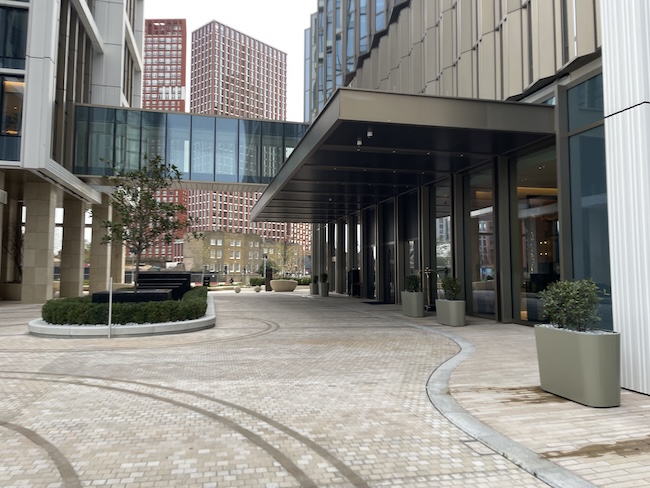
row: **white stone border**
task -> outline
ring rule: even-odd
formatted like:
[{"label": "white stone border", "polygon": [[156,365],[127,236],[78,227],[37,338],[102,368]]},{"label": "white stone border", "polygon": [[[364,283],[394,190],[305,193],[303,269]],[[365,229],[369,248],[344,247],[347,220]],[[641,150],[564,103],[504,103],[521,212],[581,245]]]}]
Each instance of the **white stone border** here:
[{"label": "white stone border", "polygon": [[[216,321],[214,301],[208,294],[206,314],[198,319],[183,321],[127,325],[112,325],[111,330],[111,337],[138,336],[160,335],[191,332],[215,327]],[[41,319],[29,321],[28,330],[30,334],[43,337],[74,338],[91,338],[108,337],[108,325],[58,325],[50,324]]]}]

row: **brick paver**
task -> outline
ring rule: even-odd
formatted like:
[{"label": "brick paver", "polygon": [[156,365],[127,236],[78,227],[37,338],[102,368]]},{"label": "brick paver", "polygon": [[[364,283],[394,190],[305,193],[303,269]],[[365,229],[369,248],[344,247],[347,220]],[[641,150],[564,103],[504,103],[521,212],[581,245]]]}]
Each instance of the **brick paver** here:
[{"label": "brick paver", "polygon": [[[195,333],[154,337],[107,339],[45,339],[26,335],[26,321],[39,315],[40,307],[4,303],[0,305],[0,486],[67,487],[81,486],[304,487],[546,486],[541,481],[450,423],[430,402],[425,388],[433,370],[460,351],[457,342],[435,331],[461,335],[477,347],[476,353],[458,367],[451,380],[451,391],[462,406],[490,426],[598,485],[639,486],[648,465],[635,453],[648,447],[637,443],[645,436],[612,409],[607,421],[617,422],[634,456],[622,456],[613,450],[579,454],[589,445],[608,443],[608,428],[599,428],[591,409],[576,417],[569,404],[535,389],[530,329],[518,326],[479,323],[458,330],[436,325],[433,318],[406,319],[395,306],[369,305],[348,297],[312,298],[301,292],[283,294],[218,292],[210,295],[216,302],[217,328]],[[634,399],[634,410],[625,413],[647,424],[648,397],[629,393]],[[547,433],[549,418],[570,425],[562,437]],[[556,405],[567,406],[572,417],[554,410]],[[501,356],[498,368],[491,363]]]}]

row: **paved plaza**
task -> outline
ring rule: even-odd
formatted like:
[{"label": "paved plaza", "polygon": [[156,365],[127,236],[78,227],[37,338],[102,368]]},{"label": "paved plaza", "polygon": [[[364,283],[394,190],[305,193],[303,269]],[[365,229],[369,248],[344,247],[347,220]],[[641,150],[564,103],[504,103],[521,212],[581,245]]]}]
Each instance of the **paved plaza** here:
[{"label": "paved plaza", "polygon": [[0,301],[0,487],[58,487],[103,486],[154,487],[544,487],[625,487],[650,486],[650,397],[623,390],[621,408],[592,409],[544,393],[539,387],[533,331],[530,327],[469,319],[468,327],[452,328],[436,324],[434,314],[418,319],[402,316],[397,305],[371,305],[359,299],[333,294],[328,298],[312,297],[300,288],[292,293],[212,291],[217,317],[216,328],[193,333],[150,337],[99,339],[50,339],[27,335],[27,321],[40,317],[40,307]]}]

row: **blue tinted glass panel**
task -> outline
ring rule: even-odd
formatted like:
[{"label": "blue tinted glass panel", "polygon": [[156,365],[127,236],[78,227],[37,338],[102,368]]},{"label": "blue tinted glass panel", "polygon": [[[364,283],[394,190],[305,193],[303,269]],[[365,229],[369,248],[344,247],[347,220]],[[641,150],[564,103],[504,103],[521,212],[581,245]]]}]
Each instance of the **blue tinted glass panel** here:
[{"label": "blue tinted glass panel", "polygon": [[275,176],[284,162],[283,149],[283,129],[282,124],[267,122],[262,122],[262,145],[261,150],[262,162],[262,182],[267,183]]},{"label": "blue tinted glass panel", "polygon": [[605,135],[603,125],[569,138],[570,156],[571,202],[574,273],[575,279],[590,278],[604,291],[600,305],[601,322],[599,328],[613,329],[611,307],[611,284],[609,250],[607,206],[605,150]]},{"label": "blue tinted glass panel", "polygon": [[250,183],[260,183],[260,141],[261,123],[256,121],[246,120],[239,120],[240,131],[239,146],[239,182]]},{"label": "blue tinted glass panel", "polygon": [[18,69],[25,69],[26,49],[27,30],[28,10],[15,8],[4,7],[0,7],[0,67]]},{"label": "blue tinted glass panel", "polygon": [[168,135],[166,143],[167,153],[165,161],[177,167],[181,173],[183,179],[190,179],[190,140],[191,116],[183,114],[167,114],[167,115],[167,133]]},{"label": "blue tinted glass panel", "polygon": [[569,132],[593,123],[600,121],[604,118],[602,75],[597,76],[567,91],[568,115]]},{"label": "blue tinted glass panel", "polygon": [[304,135],[308,127],[304,125],[289,124],[285,124],[284,127],[284,162],[289,157]]},{"label": "blue tinted glass panel", "polygon": [[166,134],[165,129],[165,113],[142,112],[141,152],[141,162],[145,160],[158,156],[164,158],[166,153],[165,150],[165,138]]},{"label": "blue tinted glass panel", "polygon": [[89,135],[88,140],[88,157],[87,166],[88,174],[97,175],[111,174],[110,170],[110,166],[114,159],[114,155],[113,151],[114,145],[115,113],[115,109],[108,108],[92,107],[90,111]]},{"label": "blue tinted glass panel", "polygon": [[75,137],[74,160],[73,169],[76,174],[87,174],[86,169],[86,164],[88,156],[88,143],[89,107],[79,106],[75,110]]},{"label": "blue tinted glass panel", "polygon": [[355,52],[356,38],[355,15],[355,1],[349,1],[348,6],[347,20],[346,49],[346,68],[349,73],[355,70]]},{"label": "blue tinted glass panel", "polygon": [[376,31],[380,31],[386,28],[386,4],[385,0],[376,0],[376,4],[375,29]]},{"label": "blue tinted glass panel", "polygon": [[216,180],[226,182],[237,182],[238,156],[238,121],[234,119],[216,118],[216,141],[215,145],[216,155]]},{"label": "blue tinted glass panel", "polygon": [[140,168],[141,156],[140,146],[141,136],[141,120],[142,112],[134,110],[116,110],[116,117],[115,146],[115,163],[117,167],[122,168],[126,171],[136,170]]},{"label": "blue tinted glass panel", "polygon": [[215,119],[211,117],[192,116],[191,173],[190,178],[194,180],[210,181],[214,181],[215,143]]},{"label": "blue tinted glass panel", "polygon": [[368,15],[367,0],[360,0],[359,5],[359,53],[366,53],[369,49],[369,38]]}]

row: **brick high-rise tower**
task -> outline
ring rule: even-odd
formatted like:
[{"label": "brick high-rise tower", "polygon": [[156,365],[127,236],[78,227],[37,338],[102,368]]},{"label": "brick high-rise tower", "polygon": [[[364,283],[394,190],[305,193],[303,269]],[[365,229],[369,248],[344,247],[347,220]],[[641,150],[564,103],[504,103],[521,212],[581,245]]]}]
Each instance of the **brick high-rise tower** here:
[{"label": "brick high-rise tower", "polygon": [[192,33],[191,93],[190,112],[198,113],[278,120],[286,120],[287,64],[287,54],[216,21],[212,21]]},{"label": "brick high-rise tower", "polygon": [[143,107],[158,110],[186,112],[186,54],[187,44],[185,19],[147,19],[145,23],[145,59],[143,95]]}]

